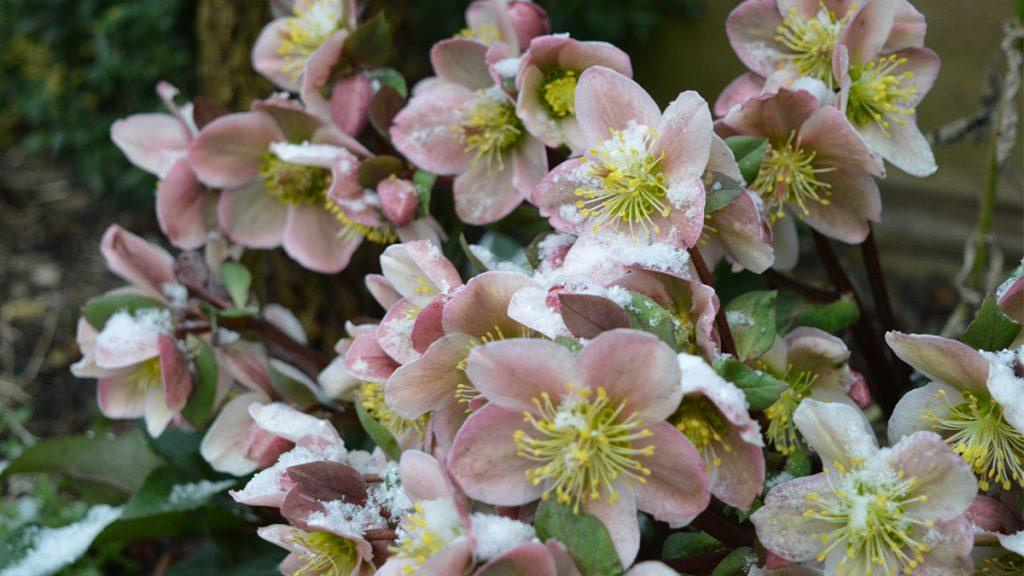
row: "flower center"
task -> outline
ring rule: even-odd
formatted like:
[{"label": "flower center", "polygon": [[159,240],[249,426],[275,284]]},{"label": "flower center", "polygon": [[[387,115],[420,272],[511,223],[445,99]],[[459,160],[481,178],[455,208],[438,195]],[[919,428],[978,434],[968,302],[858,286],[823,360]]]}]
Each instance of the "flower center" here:
[{"label": "flower center", "polygon": [[816,152],[803,149],[794,144],[796,136],[793,131],[784,146],[772,146],[765,155],[757,177],[752,186],[766,202],[770,219],[772,223],[785,215],[783,207],[787,205],[796,205],[805,216],[809,214],[807,202],[816,202],[826,206],[830,203],[827,197],[830,192],[831,185],[818,179],[819,174],[830,172],[835,168],[818,168],[814,166]]},{"label": "flower center", "polygon": [[653,222],[652,217],[658,215],[665,217],[671,212],[665,176],[660,165],[665,153],[655,157],[649,153],[649,145],[656,137],[654,130],[646,126],[631,122],[625,130],[612,130],[612,137],[602,143],[583,158],[585,163],[580,167],[591,181],[574,192],[579,199],[575,205],[582,215],[594,219],[594,232],[598,231],[602,225],[625,223],[635,239],[637,225],[646,233],[661,231],[659,226]]},{"label": "flower center", "polygon": [[343,18],[343,9],[342,2],[338,0],[314,0],[307,2],[294,2],[295,16],[285,19],[283,36],[277,52],[284,60],[282,71],[292,75],[294,81],[298,79],[310,57],[333,33],[339,29]]},{"label": "flower center", "polygon": [[990,397],[981,397],[969,392],[962,392],[962,402],[953,405],[944,389],[940,389],[934,396],[948,403],[950,414],[940,417],[930,410],[921,416],[932,423],[932,429],[946,435],[946,441],[973,469],[978,478],[981,490],[989,490],[991,480],[1010,491],[1013,481],[1024,487],[1024,435],[1005,420],[1002,407]]},{"label": "flower center", "polygon": [[978,566],[977,574],[984,576],[1018,576],[1024,572],[1024,558],[1018,555],[1010,553],[994,558],[989,558],[980,563]]},{"label": "flower center", "polygon": [[890,55],[879,60],[870,62],[862,66],[853,67],[850,72],[851,82],[847,111],[848,118],[857,125],[864,125],[873,121],[880,127],[884,134],[889,135],[890,120],[904,126],[908,122],[902,117],[913,115],[915,111],[912,105],[918,91],[916,86],[904,84],[914,77],[913,72],[895,73],[895,69],[907,62],[906,58]]},{"label": "flower center", "polygon": [[159,357],[155,357],[139,364],[135,371],[127,377],[126,382],[129,386],[133,386],[140,391],[145,391],[153,388],[162,386],[162,372]]},{"label": "flower center", "polygon": [[525,132],[521,122],[515,113],[515,106],[498,87],[478,91],[478,96],[470,109],[469,119],[455,129],[461,133],[466,152],[473,152],[478,161],[482,159],[492,164],[496,164],[499,171],[504,167],[502,153],[519,142]]},{"label": "flower center", "polygon": [[845,23],[852,11],[843,18],[838,20],[835,13],[825,8],[823,3],[816,16],[806,20],[799,15],[796,8],[791,8],[783,21],[776,29],[775,39],[792,52],[784,57],[800,75],[816,78],[831,85],[832,77],[832,57],[839,37]]},{"label": "flower center", "polygon": [[267,152],[260,167],[259,174],[268,192],[284,203],[292,205],[308,205],[322,202],[333,180],[329,169],[286,162],[272,152]]},{"label": "flower center", "polygon": [[392,550],[398,558],[413,560],[417,565],[403,567],[403,573],[407,575],[415,574],[419,567],[429,558],[440,551],[449,543],[466,533],[457,511],[450,501],[441,499],[417,502],[413,508],[413,513],[407,516],[398,531],[398,537]]},{"label": "flower center", "polygon": [[541,87],[541,96],[551,114],[559,118],[575,114],[575,92],[579,73],[573,70],[557,70],[548,74],[545,84]]},{"label": "flower center", "polygon": [[332,213],[341,225],[341,229],[338,233],[338,237],[343,237],[353,241],[363,238],[374,244],[385,245],[391,244],[397,241],[398,237],[394,227],[388,222],[382,220],[379,225],[373,226],[361,223],[350,219],[345,213],[329,196],[325,201],[325,209]]},{"label": "flower center", "polygon": [[495,24],[483,24],[473,28],[465,28],[456,33],[453,37],[475,40],[489,46],[498,43],[501,39],[499,30]]},{"label": "flower center", "polygon": [[357,400],[366,413],[396,437],[402,436],[411,431],[417,433],[421,439],[426,431],[427,414],[415,419],[404,418],[393,412],[386,404],[384,386],[375,382],[362,382],[356,394]]},{"label": "flower center", "polygon": [[733,449],[727,440],[727,425],[718,407],[704,396],[684,398],[677,415],[675,427],[687,437],[701,453],[705,461],[705,469],[710,471],[712,467],[717,467],[721,465],[721,452],[730,453]]},{"label": "flower center", "polygon": [[322,532],[318,531],[305,533],[295,530],[294,542],[304,549],[300,556],[303,563],[299,569],[294,572],[294,576],[349,576],[355,569],[357,565],[357,558],[354,543],[346,539],[329,532]]},{"label": "flower center", "polygon": [[791,369],[780,378],[786,381],[789,385],[775,402],[765,410],[765,415],[769,420],[767,439],[779,453],[786,455],[793,453],[799,445],[800,438],[798,429],[793,421],[792,415],[804,398],[809,396],[817,376],[807,372],[793,374]]},{"label": "flower center", "polygon": [[533,430],[518,430],[514,436],[519,456],[541,464],[526,473],[527,479],[535,485],[545,482],[546,488],[542,496],[546,501],[554,491],[558,503],[572,506],[577,513],[581,503],[602,499],[602,492],[613,504],[619,497],[613,483],[624,474],[629,482],[645,483],[651,471],[640,462],[639,457],[651,457],[654,452],[653,444],[640,448],[634,446],[635,441],[651,437],[652,433],[634,413],[624,418],[625,403],[613,404],[602,387],[594,394],[589,390],[573,389],[571,394],[556,407],[547,393],[531,399],[539,415],[524,411],[524,420]]},{"label": "flower center", "polygon": [[871,576],[873,564],[880,574],[893,575],[900,571],[909,574],[924,560],[923,555],[932,549],[927,543],[920,540],[920,530],[932,527],[933,522],[917,520],[907,513],[908,504],[927,501],[926,495],[914,496],[912,490],[916,479],[904,479],[902,472],[896,473],[886,463],[883,471],[860,469],[848,472],[839,465],[839,475],[829,474],[829,482],[835,492],[825,495],[810,493],[805,498],[809,505],[804,513],[805,517],[825,522],[834,526],[830,531],[813,535],[820,540],[824,548],[816,560],[823,561],[837,548],[844,550],[835,572],[840,575],[853,574]]}]

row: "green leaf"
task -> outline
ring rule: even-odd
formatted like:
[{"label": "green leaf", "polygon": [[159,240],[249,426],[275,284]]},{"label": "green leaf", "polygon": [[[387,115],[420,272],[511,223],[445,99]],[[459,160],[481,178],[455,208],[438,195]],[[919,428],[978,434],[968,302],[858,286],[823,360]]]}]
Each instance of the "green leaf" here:
[{"label": "green leaf", "polygon": [[852,296],[845,294],[838,299],[827,304],[808,304],[799,308],[793,322],[797,326],[812,326],[833,333],[837,332],[857,322],[860,316],[860,310]]},{"label": "green leaf", "polygon": [[575,338],[567,337],[557,337],[555,342],[569,349],[572,354],[578,354],[582,350],[583,346],[580,341]]},{"label": "green leaf", "polygon": [[388,86],[394,89],[398,94],[404,98],[408,98],[408,89],[406,80],[402,74],[395,69],[390,67],[384,67],[365,71],[365,75],[369,78],[377,82],[382,86]]},{"label": "green leaf", "polygon": [[704,181],[705,187],[708,191],[705,209],[705,214],[710,214],[726,206],[738,197],[738,196],[745,191],[741,183],[722,173],[716,172],[707,172],[704,176]]},{"label": "green leaf", "polygon": [[231,261],[227,261],[220,266],[220,276],[234,304],[235,308],[244,308],[248,302],[252,278],[250,271],[244,266],[236,262]]},{"label": "green leaf", "polygon": [[765,139],[745,136],[735,136],[724,139],[727,145],[733,153],[743,177],[748,184],[752,183],[756,178],[762,161],[770,146],[769,142]]},{"label": "green leaf", "polygon": [[178,428],[170,428],[157,438],[147,437],[149,447],[170,466],[196,477],[209,477],[216,474],[205,460],[200,453],[200,445],[205,432]]},{"label": "green leaf", "polygon": [[357,178],[359,185],[365,188],[374,188],[382,181],[393,175],[401,174],[405,169],[405,165],[399,158],[388,155],[381,155],[366,160],[361,163],[357,172]]},{"label": "green leaf", "polygon": [[277,565],[282,561],[287,551],[257,538],[245,539],[246,549],[235,551],[210,543],[204,544],[199,550],[170,567],[164,576],[268,576],[278,573]]},{"label": "green leaf", "polygon": [[162,462],[149,448],[141,432],[136,430],[116,436],[109,434],[92,434],[60,437],[44,440],[28,448],[0,474],[0,478],[22,473],[45,472],[60,474],[81,482],[89,482],[108,486],[126,494],[131,493],[141,485],[149,472]]},{"label": "green leaf", "polygon": [[431,197],[432,188],[436,180],[436,175],[432,173],[421,170],[417,170],[414,174],[412,180],[416,186],[419,194],[419,219],[429,215],[429,208]]},{"label": "green leaf", "polygon": [[811,460],[807,452],[802,447],[797,447],[787,458],[783,470],[794,478],[810,475],[812,468]]},{"label": "green leaf", "polygon": [[752,410],[764,410],[773,404],[787,387],[787,383],[763,372],[752,369],[733,357],[721,357],[713,363],[715,371],[726,380],[733,383],[743,391]]},{"label": "green leaf", "polygon": [[723,544],[705,532],[678,532],[668,536],[663,545],[662,558],[669,559],[696,556],[708,554],[724,548]]},{"label": "green leaf", "polygon": [[618,576],[624,571],[607,530],[600,520],[590,515],[573,513],[571,508],[558,504],[553,500],[546,500],[541,503],[535,515],[535,525],[538,537],[542,542],[552,538],[563,543],[584,575]]},{"label": "green leaf", "polygon": [[775,318],[775,301],[778,293],[774,291],[758,291],[747,293],[735,298],[726,306],[725,315],[735,342],[739,359],[744,360],[759,357],[771,347],[776,337]]},{"label": "green leaf", "polygon": [[633,291],[631,302],[625,306],[633,328],[653,334],[677,351],[684,349],[687,344],[687,340],[685,328],[673,314],[649,298]]},{"label": "green leaf", "polygon": [[121,519],[130,520],[155,516],[175,512],[188,512],[201,508],[212,498],[238,483],[237,479],[231,478],[215,480],[207,479],[198,479],[169,466],[163,466],[152,471],[140,489],[135,492],[124,508]]},{"label": "green leaf", "polygon": [[999,308],[994,297],[990,295],[985,299],[980,308],[977,317],[968,325],[960,340],[977,350],[996,351],[1005,349],[1013,343],[1021,329],[1021,325],[1003,313]]},{"label": "green leaf", "polygon": [[92,326],[101,331],[109,318],[118,312],[123,311],[133,314],[140,310],[154,308],[165,308],[162,304],[152,298],[130,294],[100,296],[89,300],[83,308],[82,314]]},{"label": "green leaf", "polygon": [[366,432],[378,447],[379,446],[390,459],[397,460],[400,458],[401,452],[396,440],[390,431],[368,414],[359,402],[355,403],[358,419]]},{"label": "green leaf", "polygon": [[194,380],[195,386],[182,413],[186,420],[200,429],[204,429],[211,419],[213,412],[219,376],[218,363],[214,352],[208,344],[199,338],[190,334],[187,338],[186,343],[192,357],[196,371]]},{"label": "green leaf", "polygon": [[345,41],[343,51],[346,60],[359,67],[366,68],[376,68],[384,66],[390,59],[392,54],[392,29],[382,14],[377,14],[374,18],[364,23],[351,33]]},{"label": "green leaf", "polygon": [[719,563],[711,574],[711,576],[741,576],[746,574],[749,567],[755,563],[757,558],[753,550],[748,547],[742,547],[734,550]]}]

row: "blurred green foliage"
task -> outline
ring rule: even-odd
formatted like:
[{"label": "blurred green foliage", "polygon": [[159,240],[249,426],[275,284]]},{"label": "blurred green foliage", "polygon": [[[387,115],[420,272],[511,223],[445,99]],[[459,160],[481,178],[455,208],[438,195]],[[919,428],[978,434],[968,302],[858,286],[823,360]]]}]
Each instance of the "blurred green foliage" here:
[{"label": "blurred green foliage", "polygon": [[138,197],[152,189],[152,178],[131,166],[108,140],[108,128],[114,120],[132,113],[160,109],[160,103],[154,91],[157,81],[167,79],[190,95],[194,85],[193,1],[185,0],[0,0],[0,91],[0,147],[47,154],[73,164],[76,179],[94,191],[129,192]]}]

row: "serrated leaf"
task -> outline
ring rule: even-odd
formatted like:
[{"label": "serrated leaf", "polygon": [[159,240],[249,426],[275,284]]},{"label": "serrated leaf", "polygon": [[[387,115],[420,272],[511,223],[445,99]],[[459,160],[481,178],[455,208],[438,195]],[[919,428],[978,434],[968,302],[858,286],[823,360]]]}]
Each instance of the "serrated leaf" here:
[{"label": "serrated leaf", "polygon": [[23,473],[46,472],[60,474],[81,482],[91,482],[111,487],[127,494],[132,492],[140,486],[150,471],[162,462],[149,448],[141,432],[134,430],[120,435],[106,434],[91,434],[59,437],[41,441],[29,447],[0,473],[0,478]]},{"label": "serrated leaf", "polygon": [[584,575],[617,576],[623,573],[623,568],[607,530],[603,523],[595,517],[584,514],[574,514],[571,508],[558,504],[553,500],[546,500],[541,503],[535,515],[535,524],[538,538],[542,541],[555,539],[564,545]]},{"label": "serrated leaf", "polygon": [[976,317],[968,326],[961,337],[961,341],[977,350],[996,351],[1005,349],[1013,343],[1021,329],[1021,325],[1006,315],[1000,310],[994,297],[990,295],[983,302]]},{"label": "serrated leaf", "polygon": [[756,563],[757,556],[751,548],[747,547],[742,547],[734,550],[719,563],[711,574],[711,576],[742,576],[746,574],[750,566]]},{"label": "serrated leaf", "polygon": [[776,337],[775,318],[775,301],[778,293],[774,291],[756,291],[747,293],[733,299],[725,308],[725,315],[737,349],[737,353],[741,361],[759,357],[771,347]]},{"label": "serrated leaf", "polygon": [[225,286],[236,309],[240,309],[245,307],[249,300],[249,295],[252,279],[250,271],[244,266],[236,262],[228,261],[221,265],[220,270],[220,274],[221,280]]},{"label": "serrated leaf", "polygon": [[705,207],[705,215],[710,214],[724,207],[729,204],[745,191],[741,183],[726,175],[718,172],[706,172],[704,178],[704,184],[707,191],[707,197]]},{"label": "serrated leaf", "polygon": [[390,59],[392,54],[392,32],[390,26],[382,14],[377,14],[375,17],[361,25],[349,35],[344,44],[343,53],[347,61],[361,68],[376,68],[384,66]]},{"label": "serrated leaf", "polygon": [[360,422],[367,434],[382,451],[391,459],[396,460],[400,459],[401,451],[397,442],[391,432],[368,414],[358,401],[355,405],[358,418]]},{"label": "serrated leaf", "polygon": [[662,558],[668,559],[697,556],[711,553],[724,548],[723,544],[705,532],[678,532],[668,536],[663,545]]},{"label": "serrated leaf", "polygon": [[187,338],[186,343],[191,355],[196,371],[194,379],[194,387],[182,414],[188,422],[200,429],[204,429],[212,417],[218,384],[219,372],[217,360],[213,350],[206,342],[191,334]]},{"label": "serrated leaf", "polygon": [[399,158],[388,155],[380,155],[362,162],[359,167],[357,173],[357,179],[360,186],[371,189],[376,187],[378,183],[393,175],[401,174],[405,168],[404,163]]},{"label": "serrated leaf", "polygon": [[724,139],[727,145],[733,153],[742,175],[748,184],[755,181],[762,161],[770,146],[767,139],[745,136],[734,136]]},{"label": "serrated leaf", "polygon": [[365,71],[365,75],[372,80],[378,82],[381,87],[387,86],[393,89],[403,98],[408,98],[408,86],[405,78],[400,72],[393,68],[389,67],[384,67]]},{"label": "serrated leaf", "polygon": [[787,387],[787,383],[766,373],[752,369],[733,357],[722,357],[714,362],[714,370],[726,380],[734,384],[742,390],[752,410],[764,410],[773,404]]},{"label": "serrated leaf", "polygon": [[118,312],[123,311],[132,314],[140,310],[154,308],[165,308],[162,304],[152,298],[131,294],[99,296],[88,301],[82,311],[83,317],[97,330],[102,331],[109,318]]},{"label": "serrated leaf", "polygon": [[845,293],[843,296],[832,302],[825,304],[808,304],[799,308],[792,323],[797,326],[812,326],[831,333],[837,332],[857,322],[860,316],[860,310],[852,296]]},{"label": "serrated leaf", "polygon": [[629,316],[632,328],[650,333],[656,336],[678,352],[686,347],[686,335],[684,327],[676,317],[670,312],[649,298],[633,291],[631,301],[625,308]]}]

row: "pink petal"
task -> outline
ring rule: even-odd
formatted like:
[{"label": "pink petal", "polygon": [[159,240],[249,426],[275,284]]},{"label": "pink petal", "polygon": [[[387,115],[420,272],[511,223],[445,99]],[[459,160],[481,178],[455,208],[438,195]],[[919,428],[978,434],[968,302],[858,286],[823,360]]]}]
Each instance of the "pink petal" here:
[{"label": "pink petal", "polygon": [[147,391],[124,381],[128,373],[122,373],[114,375],[102,377],[98,380],[97,393],[98,404],[101,411],[106,417],[116,419],[132,419],[142,417],[145,412],[145,404]]},{"label": "pink petal", "polygon": [[255,111],[223,115],[206,126],[191,145],[189,159],[200,181],[213,188],[231,188],[240,186],[257,177],[270,143],[285,140],[284,135],[272,117],[267,114]]},{"label": "pink petal", "polygon": [[159,357],[164,397],[164,401],[170,411],[177,412],[184,408],[192,389],[192,381],[187,362],[182,353],[178,348],[174,337],[168,334],[159,334],[157,341],[160,353]]},{"label": "pink petal", "polygon": [[678,573],[661,562],[655,561],[647,561],[636,564],[626,572],[626,576],[678,576]]},{"label": "pink petal", "polygon": [[466,121],[468,108],[474,97],[471,91],[459,85],[441,82],[427,93],[414,96],[408,104],[394,119],[391,134],[395,147],[416,165],[434,173],[445,175],[457,174],[466,170],[471,158],[457,127]]},{"label": "pink petal", "polygon": [[446,335],[434,342],[420,358],[397,369],[388,380],[386,390],[386,403],[396,413],[407,418],[415,418],[427,412],[437,410],[447,405],[456,403],[455,391],[459,385],[471,385],[464,371],[459,368],[459,364],[465,360],[473,344],[473,339],[464,334],[455,333]]},{"label": "pink petal", "polygon": [[988,361],[977,351],[963,343],[937,336],[905,334],[898,332],[888,332],[886,336],[886,342],[898,357],[920,371],[932,381],[947,384],[960,390],[979,392],[984,391],[989,372]]},{"label": "pink petal", "polygon": [[797,91],[783,89],[775,94],[765,94],[746,101],[738,108],[730,112],[721,122],[727,127],[740,134],[751,136],[769,138],[774,143],[785,142],[792,132],[799,130],[803,124],[820,107],[817,98],[809,92],[801,90]]},{"label": "pink petal", "polygon": [[[541,215],[549,218],[553,227],[560,231],[575,231],[578,225],[577,218],[572,221],[566,220],[561,213],[563,205],[574,213],[578,214],[574,206],[576,199],[575,193],[585,181],[585,177],[579,176],[580,168],[585,161],[581,158],[574,158],[559,164],[540,181],[532,193],[531,202],[540,208]],[[581,215],[578,220],[583,220]]]},{"label": "pink petal", "polygon": [[260,180],[254,180],[239,188],[222,191],[219,204],[220,223],[230,238],[241,245],[253,248],[271,248],[279,246],[282,242],[289,211],[287,206],[269,194]]},{"label": "pink petal", "polygon": [[493,83],[485,58],[487,50],[487,46],[477,41],[464,38],[451,38],[435,43],[430,52],[430,59],[435,72],[441,79],[462,86],[471,90],[479,90],[489,88]]},{"label": "pink petal", "polygon": [[872,0],[864,5],[844,28],[838,42],[847,47],[852,61],[862,63],[876,59],[886,43],[892,29],[899,0]]},{"label": "pink petal", "polygon": [[661,166],[666,177],[671,181],[690,181],[700,178],[709,160],[713,130],[711,115],[706,101],[695,92],[687,91],[682,93],[667,108],[657,129],[658,139],[650,154],[656,158],[665,153]]},{"label": "pink petal", "polygon": [[670,347],[651,334],[627,329],[617,329],[603,333],[586,345],[577,358],[586,387],[595,390],[602,387],[614,401],[626,402],[627,406],[624,415],[634,413],[646,422],[654,423],[665,419],[675,411],[682,397],[679,366],[675,354]]},{"label": "pink petal", "polygon": [[831,491],[829,482],[824,472],[815,475],[798,478],[775,486],[768,494],[763,506],[751,515],[751,520],[755,525],[759,541],[772,553],[792,562],[801,562],[812,559],[823,550],[820,537],[831,530],[832,525],[826,522],[805,517],[804,513],[808,508],[807,496],[812,493],[828,496]]},{"label": "pink petal", "polygon": [[883,177],[885,173],[881,158],[872,153],[865,142],[849,123],[843,113],[831,106],[825,106],[815,111],[799,129],[799,147],[815,151],[815,164],[833,165],[861,171],[878,176]]},{"label": "pink petal", "polygon": [[827,368],[833,368],[846,364],[851,354],[844,341],[822,330],[811,327],[798,327],[785,336],[784,340],[787,347],[787,362],[791,364],[796,373],[806,371],[819,372]]},{"label": "pink petal", "polygon": [[375,326],[372,331],[365,332],[357,335],[345,356],[346,367],[352,375],[359,379],[374,382],[385,382],[398,366],[396,362],[380,348],[377,337],[377,330]]},{"label": "pink petal", "polygon": [[415,573],[424,576],[445,576],[463,574],[472,563],[472,541],[466,537],[460,537],[426,560]]},{"label": "pink petal", "polygon": [[726,31],[733,49],[744,64],[754,72],[762,76],[767,76],[776,70],[777,64],[783,57],[782,48],[775,39],[778,27],[782,25],[784,13],[780,13],[780,9],[774,0],[747,0],[739,5],[730,13],[726,23]]},{"label": "pink petal", "polygon": [[517,187],[515,177],[514,156],[505,153],[504,165],[500,168],[482,160],[472,164],[467,171],[459,175],[455,179],[453,188],[456,212],[460,220],[468,224],[483,225],[498,221],[513,211],[523,201],[523,194]]},{"label": "pink petal", "polygon": [[367,274],[364,280],[366,288],[382,308],[388,309],[402,297],[384,276],[379,274]]},{"label": "pink petal", "polygon": [[354,74],[344,78],[336,83],[332,89],[329,104],[330,117],[336,126],[345,133],[354,136],[361,134],[367,125],[369,118],[368,112],[374,93],[371,81],[364,74]]},{"label": "pink petal", "polygon": [[418,450],[410,450],[402,453],[400,463],[400,469],[402,480],[402,487],[413,502],[443,498],[450,498],[449,484],[438,460],[430,455]]},{"label": "pink petal", "polygon": [[529,199],[537,185],[548,172],[548,166],[547,151],[544,145],[536,138],[529,137],[522,143],[520,148],[513,157],[514,185],[523,199]]},{"label": "pink petal", "polygon": [[[584,381],[576,368],[576,361],[565,347],[550,341],[535,339],[511,339],[492,342],[472,348],[469,356],[466,373],[473,385],[492,403],[517,413],[536,410],[531,400],[547,393],[555,404],[569,392],[570,386],[580,386]],[[630,377],[629,383],[641,381]]]},{"label": "pink petal", "polygon": [[660,109],[648,93],[633,80],[609,68],[601,66],[594,66],[581,73],[576,90],[576,116],[584,139],[590,144],[595,144],[610,138],[613,130],[623,130],[632,122],[650,127],[658,126],[661,119]]},{"label": "pink petal", "polygon": [[712,495],[730,506],[743,510],[749,510],[755,500],[763,491],[765,476],[765,462],[762,448],[743,439],[738,428],[734,426],[729,426],[726,441],[732,447],[732,451],[719,454],[721,465],[712,467],[708,474]]},{"label": "pink petal", "polygon": [[535,284],[530,278],[520,273],[497,271],[483,273],[471,279],[464,288],[457,292],[444,307],[442,323],[446,333],[459,332],[480,338],[490,335],[492,339],[500,332],[504,338],[523,336],[523,326],[508,317],[508,308],[513,295],[521,289]]},{"label": "pink petal", "polygon": [[1024,276],[1008,279],[997,291],[998,300],[997,304],[1001,311],[1010,318],[1020,323],[1024,323]]},{"label": "pink petal", "polygon": [[927,495],[927,500],[914,502],[907,505],[907,512],[922,520],[941,521],[952,519],[964,513],[973,501],[978,491],[978,484],[969,465],[946,444],[940,436],[932,432],[917,432],[904,438],[894,445],[889,457],[890,464],[908,478],[914,478],[913,490],[916,494]]},{"label": "pink petal", "polygon": [[409,181],[392,176],[378,183],[377,189],[381,202],[381,209],[386,218],[397,226],[405,226],[415,218],[416,212],[419,207],[419,198],[416,186]]},{"label": "pink petal", "polygon": [[792,417],[808,446],[820,456],[824,467],[829,471],[843,467],[852,469],[857,461],[865,461],[875,453],[878,449],[875,437],[865,416],[856,407],[834,402],[821,402],[808,398],[801,402]]},{"label": "pink petal", "polygon": [[267,396],[261,392],[250,392],[234,397],[226,403],[206,432],[200,445],[200,454],[216,471],[239,476],[246,476],[257,469],[257,463],[244,456],[253,422],[248,409],[250,404],[267,402]]},{"label": "pink petal", "polygon": [[400,364],[406,364],[415,360],[420,356],[413,348],[412,341],[412,331],[418,309],[409,299],[403,299],[390,308],[378,328],[378,340],[383,350]]},{"label": "pink petal", "polygon": [[163,392],[155,388],[150,388],[146,394],[144,408],[144,420],[147,432],[151,437],[156,438],[160,436],[170,423],[175,415],[166,405]]},{"label": "pink petal", "polygon": [[187,156],[190,136],[185,126],[175,117],[167,114],[156,113],[134,115],[114,122],[110,129],[110,136],[115,145],[122,151],[131,163],[155,175],[159,178],[164,178],[178,160]]},{"label": "pink petal", "polygon": [[[850,244],[858,244],[865,239],[869,231],[869,221],[880,221],[881,201],[876,181],[868,173],[839,168],[829,172],[820,174],[820,180],[831,185],[828,196],[828,206],[814,201],[809,201],[806,205],[808,213],[800,214],[801,219],[813,228],[825,235]],[[797,212],[799,207],[792,207]]]},{"label": "pink petal", "polygon": [[908,392],[901,397],[888,421],[887,431],[890,444],[894,444],[902,438],[919,431],[931,430],[931,423],[922,416],[930,412],[940,419],[949,415],[951,402],[958,402],[960,398],[959,390],[944,384],[931,383],[923,387],[917,388]]},{"label": "pink petal", "polygon": [[648,428],[653,432],[653,437],[637,442],[637,447],[654,446],[654,454],[641,462],[651,470],[646,483],[636,485],[637,507],[659,520],[668,522],[675,526],[687,524],[707,507],[710,501],[710,490],[704,462],[692,444],[677,430],[666,422],[660,422]]},{"label": "pink petal", "polygon": [[631,325],[629,316],[623,308],[607,297],[591,294],[580,294],[564,292],[558,294],[559,311],[566,326],[575,337],[591,339],[606,331],[618,328],[627,328]]},{"label": "pink petal", "polygon": [[728,259],[755,273],[760,273],[773,265],[775,259],[771,230],[749,192],[743,192],[734,201],[710,215],[710,225],[717,230],[715,236]]},{"label": "pink petal", "polygon": [[254,44],[251,56],[252,64],[254,69],[279,87],[289,91],[297,92],[299,88],[298,77],[290,72],[284,72],[285,58],[281,53],[281,45],[284,37],[290,35],[287,29],[289,20],[285,18],[278,18],[267,24],[262,30]]},{"label": "pink petal", "polygon": [[105,232],[101,241],[100,249],[108,268],[117,275],[132,283],[148,290],[162,297],[163,286],[177,284],[173,270],[173,257],[163,249],[116,225],[111,225]]},{"label": "pink petal", "polygon": [[361,237],[354,239],[347,235],[340,234],[340,226],[334,216],[319,206],[299,205],[290,208],[282,242],[284,249],[288,255],[304,267],[313,271],[328,274],[340,272],[348,265],[352,255],[362,241]]},{"label": "pink petal", "polygon": [[397,292],[420,306],[425,306],[434,300],[438,295],[448,293],[462,284],[458,271],[444,256],[437,244],[427,241],[414,241],[388,247],[381,256],[380,261],[384,275]]},{"label": "pink petal", "polygon": [[927,27],[924,16],[918,11],[906,0],[899,0],[893,26],[885,45],[883,51],[887,53],[913,47],[923,47]]},{"label": "pink petal", "polygon": [[538,542],[530,542],[520,545],[488,561],[473,576],[516,576],[529,574],[531,576],[559,576],[554,559],[546,546]]},{"label": "pink petal", "polygon": [[600,520],[607,530],[617,553],[624,567],[631,565],[639,552],[640,538],[639,525],[636,512],[638,506],[633,486],[626,484],[621,478],[616,484],[616,491],[619,497],[613,504],[606,498],[599,500],[589,500],[584,506],[584,511]]},{"label": "pink petal", "polygon": [[422,354],[435,341],[445,334],[442,324],[442,317],[444,308],[447,301],[447,295],[440,295],[420,310],[413,325],[411,337],[413,349],[418,353]]},{"label": "pink petal", "polygon": [[516,432],[525,426],[520,412],[507,410],[494,404],[488,404],[470,416],[456,436],[449,454],[448,467],[466,495],[475,500],[501,506],[518,506],[539,499],[545,488],[527,481],[526,472],[535,467],[536,463],[517,455],[517,448],[513,438]]},{"label": "pink petal", "polygon": [[969,521],[964,517],[960,517],[941,523],[937,523],[933,532],[929,529],[929,534],[938,537],[930,552],[924,556],[924,561],[914,569],[915,576],[968,576],[975,574],[971,554],[974,544],[974,530]]},{"label": "pink petal", "polygon": [[715,101],[713,108],[716,117],[724,117],[737,106],[762,93],[764,86],[764,78],[752,72],[748,72],[741,75],[729,83]]},{"label": "pink petal", "polygon": [[183,158],[174,164],[163,180],[159,183],[156,202],[157,217],[162,231],[176,247],[186,250],[192,250],[202,247],[208,239],[211,231],[208,214],[212,202],[215,197],[203,186],[198,181],[187,160]]}]

